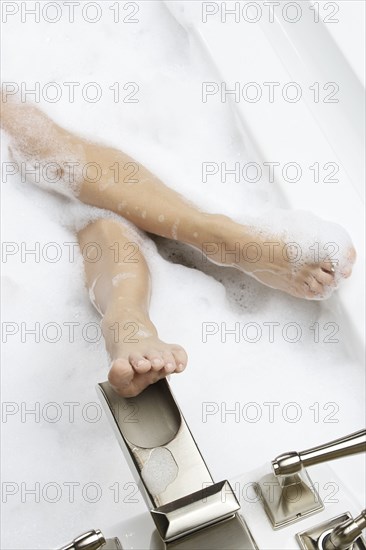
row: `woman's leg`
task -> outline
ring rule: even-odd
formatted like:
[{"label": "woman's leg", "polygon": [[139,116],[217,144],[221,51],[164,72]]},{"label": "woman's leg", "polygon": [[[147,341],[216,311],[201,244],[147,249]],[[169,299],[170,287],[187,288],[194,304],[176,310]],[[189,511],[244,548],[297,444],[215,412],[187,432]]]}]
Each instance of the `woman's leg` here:
[{"label": "woman's leg", "polygon": [[316,259],[295,263],[284,254],[286,243],[276,238],[261,235],[260,227],[255,228],[237,223],[225,216],[208,214],[201,211],[177,193],[166,186],[144,167],[122,152],[81,139],[56,125],[44,114],[33,106],[15,103],[5,103],[3,107],[2,125],[15,139],[17,147],[33,161],[41,155],[44,161],[60,159],[60,180],[57,184],[60,192],[77,194],[80,200],[86,203],[111,210],[122,215],[143,230],[165,237],[184,242],[200,249],[205,256],[216,263],[233,266],[251,275],[264,284],[301,298],[318,299],[329,295],[336,286],[339,278],[350,276],[356,253],[351,246],[347,252],[349,263],[340,267],[328,260]]},{"label": "woman's leg", "polygon": [[103,317],[102,328],[107,350],[111,358],[111,367],[108,378],[114,389],[120,394],[126,397],[132,397],[141,392],[145,387],[174,372],[182,372],[187,365],[187,355],[181,346],[163,343],[158,337],[157,331],[149,317],[150,277],[147,263],[128,229],[121,223],[111,220],[101,219],[90,224],[78,233],[78,239],[83,254],[87,284],[92,302]]}]

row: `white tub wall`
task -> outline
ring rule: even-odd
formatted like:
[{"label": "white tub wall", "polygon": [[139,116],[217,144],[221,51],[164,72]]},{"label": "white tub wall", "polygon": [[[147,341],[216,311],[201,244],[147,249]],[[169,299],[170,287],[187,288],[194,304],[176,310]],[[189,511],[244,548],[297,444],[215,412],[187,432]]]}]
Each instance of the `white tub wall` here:
[{"label": "white tub wall", "polygon": [[[287,28],[277,19],[273,25],[236,23],[229,16],[225,25],[220,22],[220,14],[203,25],[201,4],[178,2],[168,4],[172,12],[202,45],[217,71],[217,82],[226,81],[230,90],[235,82],[300,82],[306,87],[310,82],[338,81],[343,92],[341,105],[330,105],[334,119],[325,112],[327,106],[301,101],[294,106],[285,103],[269,104],[265,102],[249,103],[231,101],[232,108],[237,112],[243,132],[253,143],[252,153],[254,161],[276,161],[284,164],[294,160],[304,167],[312,165],[316,159],[321,165],[332,160],[340,166],[338,183],[302,181],[292,185],[278,178],[275,183],[287,207],[313,211],[316,215],[343,225],[351,235],[358,257],[351,279],[345,282],[334,297],[324,305],[338,316],[347,334],[346,343],[350,355],[356,358],[363,370],[365,351],[365,253],[364,200],[364,134],[362,125],[364,108],[363,89],[360,76],[364,68],[364,49],[358,49],[363,40],[363,16],[365,8],[363,2],[352,1],[339,3],[343,17],[339,25],[317,25],[315,40],[309,18]],[[336,462],[334,468],[345,484],[357,491],[361,487],[358,476],[365,466],[364,455]],[[346,49],[342,50],[347,35],[356,35]],[[350,59],[356,48],[358,53],[351,64]],[[359,500],[365,501],[364,487]],[[225,2],[232,9],[235,2]],[[311,59],[317,59],[313,66]]]},{"label": "white tub wall", "polygon": [[[182,344],[189,352],[189,367],[182,376],[171,377],[174,391],[206,461],[217,480],[251,470],[291,446],[300,449],[360,428],[360,398],[363,394],[361,370],[343,355],[341,344],[325,350],[325,345],[278,345],[236,343],[229,339],[224,346],[218,339],[202,344],[201,323],[208,320],[234,322],[279,318],[283,324],[290,319],[311,319],[320,314],[318,304],[298,301],[259,285],[243,275],[238,295],[247,299],[246,310],[234,311],[226,297],[224,285],[200,271],[164,262],[158,256],[152,267],[155,274],[151,313],[164,340]],[[137,493],[137,504],[125,497],[116,504],[110,486],[117,482],[123,486],[133,479],[106,419],[94,424],[85,423],[79,414],[75,423],[8,423],[4,444],[8,458],[4,464],[4,478],[20,482],[78,481],[81,485],[96,480],[103,488],[103,499],[93,505],[80,498],[80,489],[75,503],[55,503],[13,500],[15,504],[3,505],[6,548],[55,548],[88,528],[100,528],[108,532],[109,524],[145,511],[145,504]],[[7,346],[3,374],[3,395],[7,401],[97,401],[94,384],[106,379],[109,364],[102,342],[94,345],[82,341],[67,345],[46,343],[21,345],[15,340]],[[73,76],[93,81],[110,69],[109,63],[120,57],[123,66],[121,31],[115,27],[103,29],[97,25],[84,34],[81,47],[79,29],[68,27],[61,36],[47,29],[51,34],[49,43],[43,40],[39,31],[19,25],[8,38],[15,53],[6,74],[15,79],[64,79],[64,67],[75,55],[75,63],[69,66]],[[75,266],[50,264],[24,265],[18,259],[8,264],[7,290],[7,318],[22,322],[26,308],[28,321],[76,319],[83,323],[99,319],[90,305],[82,283],[75,280]],[[183,128],[190,111],[179,113],[174,131],[178,143],[168,139],[170,127],[158,111],[155,122],[136,112],[131,126],[109,106],[76,105],[47,107],[60,124],[72,119],[71,128],[102,140],[110,139],[121,148],[130,133],[137,143],[135,127],[146,129],[146,142],[129,144],[132,155],[155,156],[155,164],[168,172],[180,164],[176,158],[192,159],[189,144],[192,134]],[[307,417],[299,424],[259,422],[255,424],[229,422],[202,423],[202,401],[226,402],[229,408],[237,401],[268,401],[300,401],[305,415],[308,404],[335,400],[340,403],[340,424],[317,424]],[[7,241],[28,242],[50,240],[71,241],[75,238],[58,224],[51,199],[44,201],[40,193],[23,193],[10,182],[2,187],[6,202]],[[139,60],[132,75],[125,66],[128,80],[144,70],[155,70],[143,64],[146,33],[140,36]],[[357,495],[365,487],[361,463],[354,457],[348,461],[348,471],[361,472],[353,489]],[[160,32],[161,13],[152,9],[154,31]],[[228,284],[230,270],[221,269],[222,280]],[[60,55],[52,65],[49,60],[54,53]],[[131,541],[133,528],[124,532]],[[154,98],[149,98],[149,108],[155,107]],[[172,43],[171,54],[180,59]],[[37,67],[31,67],[34,57],[38,60]],[[251,123],[250,130],[255,133],[257,126]],[[177,147],[178,155],[169,155]],[[150,139],[150,132],[160,140]],[[68,281],[67,298],[64,282]],[[122,498],[130,491],[122,490]],[[163,55],[160,67],[165,67]]]},{"label": "white tub wall", "polygon": [[[287,24],[280,18],[269,24],[264,16],[258,23],[235,22],[234,17],[228,16],[226,23],[221,23],[220,14],[203,23],[201,3],[175,3],[169,8],[200,41],[217,70],[218,82],[225,81],[230,89],[237,82],[299,82],[305,91],[312,82],[338,82],[341,92],[339,104],[327,104],[301,100],[295,104],[278,101],[275,105],[264,101],[253,103],[232,101],[232,105],[240,118],[245,132],[253,140],[258,155],[264,161],[274,160],[283,164],[296,160],[302,167],[311,166],[316,161],[323,165],[327,162],[336,162],[339,167],[339,182],[331,183],[308,181],[304,177],[294,185],[277,178],[275,183],[289,208],[308,210],[321,217],[342,224],[351,235],[358,257],[351,280],[346,282],[337,294],[336,309],[340,308],[344,323],[349,329],[350,351],[360,359],[364,357],[365,341],[365,303],[364,158],[365,143],[363,122],[364,118],[363,86],[348,62],[351,48],[345,57],[324,23],[312,24],[313,11],[304,8],[310,2],[303,2],[303,17],[297,24]],[[353,33],[348,26],[351,21],[361,20],[364,9],[363,2],[341,2],[341,13],[348,16],[337,25],[337,37]],[[360,24],[357,23],[355,44],[359,45]],[[362,52],[358,51],[357,65],[359,73]],[[228,9],[234,7],[235,2],[226,2]]]},{"label": "white tub wall", "polygon": [[327,25],[327,29],[357,76],[363,86],[365,87],[365,58],[364,54],[366,46],[365,41],[365,33],[366,3],[358,0],[345,0],[336,2],[339,9],[336,18],[341,18],[343,25],[333,24]]}]

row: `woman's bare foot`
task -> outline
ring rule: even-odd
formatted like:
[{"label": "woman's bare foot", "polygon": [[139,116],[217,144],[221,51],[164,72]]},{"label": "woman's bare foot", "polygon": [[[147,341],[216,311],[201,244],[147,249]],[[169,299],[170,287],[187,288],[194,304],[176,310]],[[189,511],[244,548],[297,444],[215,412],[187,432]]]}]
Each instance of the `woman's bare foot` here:
[{"label": "woman's bare foot", "polygon": [[[328,233],[328,238],[322,240],[316,232],[312,238],[303,233],[297,243],[293,238],[283,238],[284,230],[277,238],[267,230],[259,229],[255,226],[243,226],[224,216],[216,216],[213,232],[215,236],[211,241],[202,243],[202,253],[214,263],[233,266],[252,276],[265,285],[285,292],[295,297],[316,300],[328,298],[337,287],[341,280],[350,276],[356,257],[356,253],[345,230],[336,224],[324,222],[305,212],[293,212],[289,215],[311,217],[312,224],[316,222],[324,234]],[[285,226],[288,237],[290,223],[286,219]]]},{"label": "woman's bare foot", "polygon": [[149,385],[170,374],[183,372],[187,364],[187,354],[181,346],[165,343],[159,339],[156,328],[149,317],[150,287],[150,274],[146,260],[140,246],[139,236],[123,223],[115,220],[99,219],[89,224],[77,234],[83,257],[87,284],[91,301],[102,317],[102,330],[107,350],[111,359],[111,364],[108,379],[115,391],[125,397],[133,397],[139,394]]},{"label": "woman's bare foot", "polygon": [[170,374],[183,372],[187,364],[187,354],[181,346],[172,344],[167,344],[159,339],[156,328],[148,318],[132,305],[126,306],[112,303],[108,308],[103,318],[102,327],[107,349],[112,361],[108,379],[111,385],[116,392],[125,397],[133,397],[139,394],[149,385],[154,383]]}]

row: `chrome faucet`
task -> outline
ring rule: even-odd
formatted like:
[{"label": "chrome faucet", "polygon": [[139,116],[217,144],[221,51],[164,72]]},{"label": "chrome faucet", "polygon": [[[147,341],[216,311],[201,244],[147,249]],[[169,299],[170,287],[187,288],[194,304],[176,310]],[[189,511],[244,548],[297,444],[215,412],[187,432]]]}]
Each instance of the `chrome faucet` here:
[{"label": "chrome faucet", "polygon": [[361,512],[361,514],[354,519],[349,519],[342,523],[331,532],[324,542],[324,550],[347,550],[352,547],[353,543],[362,535],[362,531],[366,526],[366,509]]},{"label": "chrome faucet", "polygon": [[60,550],[122,550],[122,546],[118,538],[110,539],[105,539],[102,533],[99,529],[95,529],[87,532],[79,536],[67,545],[63,546]]},{"label": "chrome faucet", "polygon": [[296,537],[302,550],[365,550],[366,546],[365,541],[362,536],[362,531],[366,526],[366,510],[363,510],[360,515],[353,519],[349,512],[325,522],[311,529],[297,535]]},{"label": "chrome faucet", "polygon": [[[148,506],[157,529],[155,533],[166,550],[189,550],[193,549],[228,550],[258,550],[257,546],[244,519],[239,512],[240,506],[228,481],[214,482],[196,443],[172,394],[167,380],[163,379],[144,390],[141,394],[133,398],[124,398],[115,393],[107,381],[97,385],[97,391],[115,431],[118,440]],[[366,430],[361,430],[344,437],[301,452],[290,452],[279,455],[272,462],[273,472],[260,480],[263,504],[274,529],[279,528],[322,510],[324,506],[306,470],[308,466],[366,451]],[[348,512],[309,531],[296,535],[302,550],[366,550],[366,546],[360,532],[366,525],[366,510],[354,520]],[[123,550],[118,538],[106,540],[100,530],[94,530],[79,536],[60,550]]]},{"label": "chrome faucet", "polygon": [[[307,467],[343,457],[352,455],[366,451],[366,430],[361,430],[327,443],[299,452],[288,452],[280,455],[272,461],[272,473],[265,476],[259,481],[263,505],[274,529],[280,528],[297,521],[307,516],[321,511],[325,508],[306,469]],[[296,495],[300,498],[292,498]]]},{"label": "chrome faucet", "polygon": [[143,392],[133,398],[124,398],[115,393],[108,382],[98,384],[97,391],[133,474],[144,497],[162,541],[169,550],[209,548],[213,550],[232,549],[255,550],[257,546],[243,518],[239,515],[240,505],[228,481],[214,482],[205,462],[173,395],[167,380],[163,379],[145,388]]},{"label": "chrome faucet", "polygon": [[[97,391],[127,461],[148,507],[156,527],[153,536],[165,550],[223,550],[259,550],[244,519],[240,514],[240,504],[227,480],[215,483],[165,378],[151,385],[134,398],[125,398],[118,395],[107,381],[97,385]],[[117,539],[105,540],[99,530],[85,533],[61,550],[106,550],[123,548]]]},{"label": "chrome faucet", "polygon": [[281,454],[272,461],[272,465],[273,471],[276,476],[286,476],[296,474],[306,467],[359,453],[366,452],[366,430],[360,430],[349,435],[327,443],[301,452],[292,452]]}]

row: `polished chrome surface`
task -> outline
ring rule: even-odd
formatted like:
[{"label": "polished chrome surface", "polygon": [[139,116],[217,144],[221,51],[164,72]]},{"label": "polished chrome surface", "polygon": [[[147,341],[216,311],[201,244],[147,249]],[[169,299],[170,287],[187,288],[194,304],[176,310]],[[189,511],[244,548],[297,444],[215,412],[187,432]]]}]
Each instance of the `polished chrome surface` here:
[{"label": "polished chrome surface", "polygon": [[279,529],[323,510],[324,506],[320,497],[314,486],[312,481],[305,469],[295,475],[287,476],[282,480],[271,473],[263,477],[259,482],[262,503],[274,529]]},{"label": "polished chrome surface", "polygon": [[[163,379],[149,386],[140,394],[133,398],[124,398],[115,393],[108,382],[98,384],[97,391],[114,429],[118,440],[136,480],[149,508],[156,508],[164,505],[200,490],[204,487],[213,484],[213,480],[179,408],[172,395],[167,381]],[[162,492],[157,493],[147,481],[145,474],[156,449],[163,449],[167,454],[171,466],[175,468],[175,478],[169,482]],[[164,466],[158,465],[160,469]]]},{"label": "polished chrome surface", "polygon": [[170,541],[214,523],[219,519],[224,519],[228,517],[233,517],[234,513],[240,509],[240,505],[235,496],[228,481],[223,481],[210,486],[173,502],[152,510],[150,510],[161,537],[166,541]]},{"label": "polished chrome surface", "polygon": [[352,546],[356,539],[362,535],[362,531],[366,526],[366,510],[363,510],[360,515],[353,519],[347,520],[334,529],[324,542],[323,546],[325,550],[346,550]]},{"label": "polished chrome surface", "polygon": [[[305,467],[335,459],[359,453],[366,451],[366,429],[354,433],[319,446],[300,452],[290,452],[279,455],[272,463],[273,474],[269,474],[261,479],[259,483],[262,491],[262,502],[274,529],[280,528],[324,509],[323,504],[307,472]],[[299,497],[296,499],[296,490]]]},{"label": "polished chrome surface", "polygon": [[99,529],[84,533],[76,538],[70,543],[62,548],[61,550],[97,550],[100,548],[102,548],[106,541],[104,537]]},{"label": "polished chrome surface", "polygon": [[[124,398],[115,393],[107,381],[97,385],[97,391],[115,431],[118,440],[148,506],[160,536],[167,543],[169,548],[207,548],[220,550],[226,548],[254,550],[256,546],[243,519],[236,514],[240,506],[228,482],[214,483],[210,473],[180,410],[171,392],[167,379],[163,379],[147,387],[142,393],[133,398]],[[232,546],[220,545],[222,541],[229,537],[228,526],[232,529]],[[204,545],[210,540],[209,546]]]},{"label": "polished chrome surface", "polygon": [[234,518],[224,520],[209,527],[204,528],[192,534],[174,541],[166,544],[166,550],[259,550],[248,527],[240,514],[235,514]]},{"label": "polished chrome surface", "polygon": [[349,512],[326,521],[314,527],[296,535],[299,545],[302,550],[366,550],[366,544],[362,534],[362,530],[366,525],[366,512],[365,510],[354,520]]},{"label": "polished chrome surface", "polygon": [[273,471],[276,476],[285,476],[294,474],[300,472],[302,468],[343,457],[363,452],[366,452],[366,430],[361,430],[346,436],[319,446],[300,452],[291,452],[280,455],[272,462]]},{"label": "polished chrome surface", "polygon": [[99,529],[95,529],[87,532],[81,535],[76,538],[71,542],[65,546],[64,546],[59,550],[100,550],[98,549],[107,550],[123,550],[119,540],[117,538],[111,539],[105,539],[103,535]]}]

